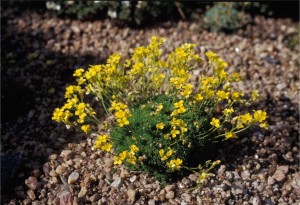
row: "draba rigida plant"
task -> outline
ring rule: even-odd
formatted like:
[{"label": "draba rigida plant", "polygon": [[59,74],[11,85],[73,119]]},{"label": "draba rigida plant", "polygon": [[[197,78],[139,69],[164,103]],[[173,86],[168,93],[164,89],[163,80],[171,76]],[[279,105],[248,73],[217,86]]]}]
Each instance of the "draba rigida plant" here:
[{"label": "draba rigida plant", "polygon": [[[210,170],[221,161],[208,161],[202,165],[195,164],[207,150],[213,144],[237,138],[239,133],[254,125],[258,125],[263,128],[267,128],[266,120],[267,116],[265,111],[259,110],[246,111],[251,102],[256,101],[260,94],[255,90],[246,94],[233,85],[242,80],[238,72],[229,73],[225,71],[229,65],[216,54],[210,51],[206,53],[208,66],[204,68],[200,66],[202,59],[193,50],[195,45],[187,43],[183,44],[168,55],[163,57],[160,47],[166,39],[153,36],[149,45],[135,48],[131,59],[121,60],[120,54],[114,53],[107,59],[106,64],[98,65],[92,65],[86,70],[82,68],[75,70],[74,75],[77,80],[77,84],[68,86],[65,93],[66,103],[60,108],[55,109],[52,119],[66,124],[68,128],[73,126],[86,133],[97,133],[97,138],[93,147],[112,154],[114,159],[114,165],[119,166],[123,164],[131,169],[145,171],[160,180],[166,182],[191,171],[200,171],[199,184],[204,180]],[[87,95],[92,95],[99,103],[93,106],[101,105],[109,116],[113,116],[114,122],[106,132],[95,130],[100,122],[99,118],[100,114],[96,113],[92,106],[85,101]],[[195,82],[191,80],[191,72],[195,69],[199,69],[200,73],[198,80]]]}]

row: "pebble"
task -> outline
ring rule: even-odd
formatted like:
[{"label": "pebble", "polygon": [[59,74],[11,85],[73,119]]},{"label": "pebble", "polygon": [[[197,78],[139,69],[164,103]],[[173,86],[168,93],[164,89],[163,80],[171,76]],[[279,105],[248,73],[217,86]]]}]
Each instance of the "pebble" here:
[{"label": "pebble", "polygon": [[175,195],[176,194],[172,191],[168,191],[165,196],[167,199],[173,199]]},{"label": "pebble", "polygon": [[186,193],[183,193],[181,196],[184,201],[190,203],[191,202],[191,198],[190,194]]},{"label": "pebble", "polygon": [[67,161],[73,158],[75,154],[73,151],[69,150],[64,150],[61,152],[61,156],[66,160],[64,161]]},{"label": "pebble", "polygon": [[73,172],[69,175],[68,179],[68,183],[71,184],[75,183],[78,179],[79,177],[79,173],[77,172]]},{"label": "pebble", "polygon": [[110,186],[114,188],[119,189],[122,185],[122,178],[117,178],[117,179],[113,181],[113,184],[112,182]]},{"label": "pebble", "polygon": [[277,167],[277,168],[274,174],[273,173],[273,177],[276,181],[281,182],[285,180],[286,178],[286,174],[288,173],[289,167],[287,166],[281,166]]},{"label": "pebble", "polygon": [[79,193],[78,192],[78,197],[81,198],[82,198],[86,195],[88,190],[87,189],[86,187],[82,187]]},{"label": "pebble", "polygon": [[98,193],[93,194],[90,198],[89,198],[91,202],[95,202],[99,200],[100,196]]},{"label": "pebble", "polygon": [[55,169],[55,170],[58,175],[62,175],[67,169],[67,167],[60,165]]},{"label": "pebble", "polygon": [[137,177],[138,176],[134,175],[128,180],[132,183],[134,183],[136,181]]},{"label": "pebble", "polygon": [[32,203],[32,200],[29,198],[27,198],[23,200],[23,205],[28,205]]},{"label": "pebble", "polygon": [[27,191],[27,195],[29,196],[31,200],[35,200],[36,197],[34,191],[30,189],[30,190]]},{"label": "pebble", "polygon": [[268,176],[267,183],[269,185],[273,185],[275,182],[274,178],[272,176]]},{"label": "pebble", "polygon": [[29,178],[25,180],[25,183],[29,189],[35,190],[39,185],[39,184],[38,180],[34,177],[30,176],[32,177],[29,177]]},{"label": "pebble", "polygon": [[[129,201],[130,204],[134,204],[137,199],[137,194],[138,192],[136,190],[132,189],[128,189],[127,194]],[[148,203],[149,205],[149,202]]]},{"label": "pebble", "polygon": [[114,166],[113,165],[113,161],[114,163],[113,159],[109,158],[105,158],[104,161],[105,166],[110,167]]},{"label": "pebble", "polygon": [[261,200],[259,196],[255,196],[253,199],[253,203],[252,201],[253,205],[261,205]]}]

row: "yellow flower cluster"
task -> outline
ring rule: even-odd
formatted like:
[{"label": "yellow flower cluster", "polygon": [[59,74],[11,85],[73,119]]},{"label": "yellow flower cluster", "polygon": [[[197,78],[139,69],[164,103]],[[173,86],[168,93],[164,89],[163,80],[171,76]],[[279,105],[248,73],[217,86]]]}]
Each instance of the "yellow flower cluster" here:
[{"label": "yellow flower cluster", "polygon": [[174,150],[169,147],[167,152],[165,154],[165,150],[164,149],[160,149],[159,151],[159,155],[160,155],[162,161],[164,161],[168,159],[170,157],[171,157],[174,152]]},{"label": "yellow flower cluster", "polygon": [[135,145],[134,144],[130,146],[130,150],[128,151],[126,150],[122,152],[117,156],[114,156],[114,163],[115,165],[122,164],[125,160],[129,163],[135,165],[137,161],[136,154],[139,150],[139,148]]},{"label": "yellow flower cluster", "polygon": [[[52,120],[65,123],[68,129],[72,123],[76,126],[81,124],[81,130],[86,133],[90,132],[90,127],[89,123],[94,120],[95,116],[95,112],[89,104],[79,101],[81,100],[78,100],[83,98],[84,88],[83,90],[80,86],[76,86],[73,85],[66,87],[65,98],[67,98],[67,102],[60,108],[56,108],[53,113]],[[75,117],[73,123],[70,119],[74,116]]]},{"label": "yellow flower cluster", "polygon": [[111,151],[112,145],[110,142],[110,140],[108,136],[106,135],[98,135],[98,139],[95,141],[95,145],[93,147],[97,149],[100,149],[104,151],[109,152]]},{"label": "yellow flower cluster", "polygon": [[117,102],[113,101],[109,110],[113,111],[113,110],[115,111],[114,115],[116,119],[119,126],[122,127],[129,124],[129,120],[128,119],[131,115],[127,105],[121,102]]},{"label": "yellow flower cluster", "polygon": [[183,162],[180,158],[176,158],[178,159],[173,159],[168,162],[167,165],[172,171],[181,169],[181,166]]},{"label": "yellow flower cluster", "polygon": [[185,101],[181,100],[178,102],[174,103],[175,110],[172,112],[170,116],[176,116],[185,112],[186,112],[186,109],[183,104],[183,102]]}]

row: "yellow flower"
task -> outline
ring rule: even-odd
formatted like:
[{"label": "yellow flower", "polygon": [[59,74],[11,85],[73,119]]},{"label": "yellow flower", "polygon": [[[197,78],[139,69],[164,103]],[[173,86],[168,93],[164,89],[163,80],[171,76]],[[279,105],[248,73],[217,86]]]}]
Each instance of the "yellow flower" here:
[{"label": "yellow flower", "polygon": [[199,184],[200,183],[203,183],[207,176],[206,177],[206,172],[202,172],[198,179]]},{"label": "yellow flower", "polygon": [[54,120],[58,122],[61,122],[63,118],[62,118],[64,114],[64,113],[63,109],[57,108],[56,107],[52,117],[52,120]]},{"label": "yellow flower", "polygon": [[253,120],[252,116],[248,113],[245,114],[240,116],[241,122],[245,124],[251,123]]},{"label": "yellow flower", "polygon": [[130,148],[131,151],[134,152],[138,152],[139,150],[139,148],[135,145],[131,145]]},{"label": "yellow flower", "polygon": [[82,125],[81,128],[83,132],[87,134],[90,130],[90,125]]},{"label": "yellow flower", "polygon": [[175,136],[181,133],[180,132],[178,129],[177,131],[175,127],[173,127],[173,130],[171,132],[172,138],[173,138],[177,137]]},{"label": "yellow flower", "polygon": [[267,117],[267,113],[266,112],[261,110],[256,110],[258,111],[254,111],[254,119],[259,122],[263,122]]},{"label": "yellow flower", "polygon": [[104,143],[106,144],[103,144],[101,148],[103,151],[110,152],[111,148],[112,148],[112,144],[108,143]]},{"label": "yellow flower", "polygon": [[160,103],[157,107],[156,112],[158,112],[162,110],[163,109],[163,105],[161,104]]},{"label": "yellow flower", "polygon": [[120,157],[116,156],[114,156],[114,165],[117,165],[120,164],[118,165],[122,164],[122,161]]},{"label": "yellow flower", "polygon": [[82,68],[78,68],[80,69],[76,69],[73,75],[73,76],[77,77],[81,77],[84,71],[84,69]]},{"label": "yellow flower", "polygon": [[227,140],[231,138],[237,138],[234,132],[228,132],[226,133],[225,134],[225,139]]},{"label": "yellow flower", "polygon": [[164,150],[162,149],[160,149],[159,152],[160,157],[163,157],[164,155]]},{"label": "yellow flower", "polygon": [[190,84],[184,85],[182,87],[182,91],[180,93],[183,97],[188,98],[189,96],[192,92],[193,85],[189,83]]},{"label": "yellow flower", "polygon": [[219,119],[213,118],[212,119],[210,123],[211,125],[217,128],[221,127],[220,126],[220,122]]},{"label": "yellow flower", "polygon": [[120,153],[119,156],[121,160],[124,160],[126,157],[128,152],[126,151],[124,151]]},{"label": "yellow flower", "polygon": [[235,91],[235,92],[232,93],[231,96],[232,94],[232,99],[235,101],[239,101],[241,96],[243,96],[243,93]]},{"label": "yellow flower", "polygon": [[227,108],[223,110],[224,115],[226,116],[231,115],[234,111],[235,110],[231,107],[232,108]]},{"label": "yellow flower", "polygon": [[167,157],[170,157],[173,153],[174,151],[171,149],[170,148],[166,154]]},{"label": "yellow flower", "polygon": [[179,170],[181,168],[182,160],[179,158],[175,159],[177,160],[172,159],[174,160],[169,160],[171,161],[167,163],[167,165],[172,171],[176,169],[177,170]]},{"label": "yellow flower", "polygon": [[156,124],[156,128],[159,129],[164,129],[164,125],[165,127],[164,123],[161,122],[161,123]]},{"label": "yellow flower", "polygon": [[259,125],[261,128],[268,129],[268,125],[265,121],[264,123],[262,123]]},{"label": "yellow flower", "polygon": [[194,98],[198,101],[202,101],[203,100],[203,96],[201,94],[197,94],[197,96],[196,94]]},{"label": "yellow flower", "polygon": [[219,92],[218,90],[216,94],[219,100],[227,99],[228,101],[229,97],[229,94],[231,93],[227,92],[223,91],[224,90],[219,90]]}]

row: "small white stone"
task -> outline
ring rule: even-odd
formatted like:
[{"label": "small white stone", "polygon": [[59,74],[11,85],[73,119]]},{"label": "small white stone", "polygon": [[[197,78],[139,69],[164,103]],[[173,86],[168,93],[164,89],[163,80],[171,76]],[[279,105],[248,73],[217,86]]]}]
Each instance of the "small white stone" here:
[{"label": "small white stone", "polygon": [[78,179],[79,178],[79,174],[77,172],[73,172],[69,175],[68,179],[68,183],[71,184],[75,183]]}]

